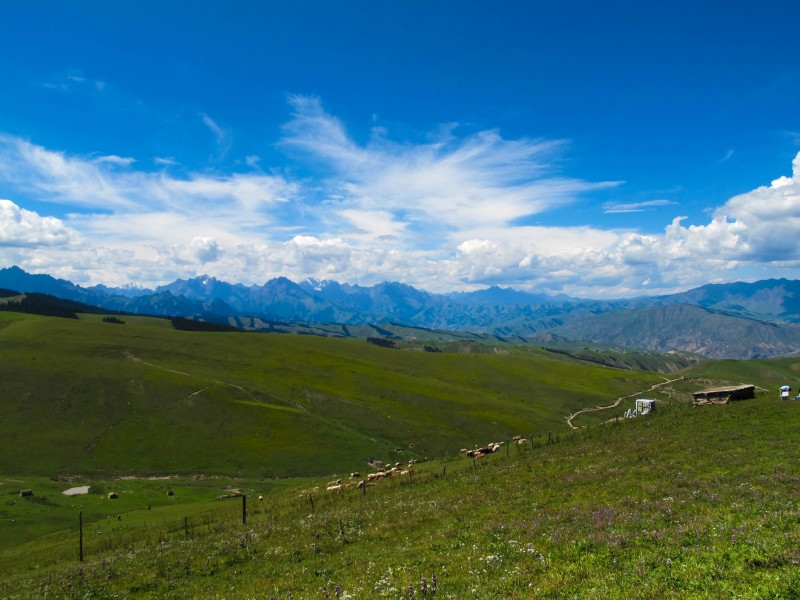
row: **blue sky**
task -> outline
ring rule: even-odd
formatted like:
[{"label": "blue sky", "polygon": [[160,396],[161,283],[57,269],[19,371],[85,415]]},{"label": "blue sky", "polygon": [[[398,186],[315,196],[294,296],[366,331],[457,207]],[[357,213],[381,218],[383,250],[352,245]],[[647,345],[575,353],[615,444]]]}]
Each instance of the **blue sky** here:
[{"label": "blue sky", "polygon": [[205,273],[230,281],[259,284],[273,277],[333,279],[366,285],[393,279],[433,291],[468,290],[494,285],[588,297],[614,297],[671,292],[713,282],[800,276],[800,44],[797,39],[800,10],[796,2],[575,2],[329,2],[73,2],[4,0],[0,14],[0,266],[18,265],[82,283],[153,285]]}]

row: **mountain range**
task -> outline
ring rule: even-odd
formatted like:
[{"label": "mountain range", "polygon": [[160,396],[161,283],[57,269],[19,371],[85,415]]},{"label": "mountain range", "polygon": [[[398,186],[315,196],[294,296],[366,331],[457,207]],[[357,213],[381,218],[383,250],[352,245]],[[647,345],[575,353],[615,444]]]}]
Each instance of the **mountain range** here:
[{"label": "mountain range", "polygon": [[556,336],[567,340],[591,342],[658,352],[693,352],[714,358],[761,358],[789,355],[800,350],[800,281],[781,279],[750,283],[710,284],[677,294],[616,300],[586,300],[493,287],[481,291],[435,294],[396,282],[384,282],[370,287],[329,281],[309,280],[296,283],[282,276],[259,286],[227,283],[208,276],[176,281],[154,289],[98,286],[84,287],[45,274],[33,275],[15,266],[0,270],[0,287],[23,292],[43,293],[116,311],[138,314],[179,316],[228,323],[249,329],[276,331],[275,323],[338,324],[346,336],[348,327],[392,323],[410,327],[483,334],[521,341],[535,341]]}]

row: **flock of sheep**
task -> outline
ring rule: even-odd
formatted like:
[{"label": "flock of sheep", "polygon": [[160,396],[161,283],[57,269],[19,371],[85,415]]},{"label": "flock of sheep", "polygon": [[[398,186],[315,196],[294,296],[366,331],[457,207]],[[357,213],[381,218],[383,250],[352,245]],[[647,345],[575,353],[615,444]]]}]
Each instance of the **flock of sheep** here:
[{"label": "flock of sheep", "polygon": [[[492,442],[483,447],[472,449],[474,450],[462,449],[460,452],[470,457],[476,458],[496,452],[503,446],[504,442]],[[512,443],[519,445],[525,444],[527,440],[522,436],[514,436],[512,439]]]},{"label": "flock of sheep", "polygon": [[394,466],[379,466],[375,472],[367,474],[366,478],[362,478],[361,472],[354,472],[350,474],[350,480],[345,483],[340,479],[326,483],[326,491],[331,492],[340,492],[348,488],[355,488],[362,489],[373,484],[380,479],[402,476],[408,476],[415,462],[412,458],[404,468],[400,463],[395,463]]},{"label": "flock of sheep", "polygon": [[[351,473],[349,479],[346,483],[340,478],[327,483],[325,488],[327,492],[337,493],[350,488],[364,489],[365,487],[374,485],[378,480],[401,476],[410,476],[412,468],[416,461],[412,459],[404,467],[399,462],[392,465],[384,465],[379,461],[369,461],[370,465],[376,468],[375,472],[368,473],[364,479],[359,471]],[[502,446],[504,442],[491,442],[485,446],[476,448],[472,450],[461,449],[461,453],[474,458],[497,452]],[[522,436],[515,436],[512,440],[513,444],[521,445],[528,441]],[[302,496],[318,491],[319,487],[303,492]]]}]

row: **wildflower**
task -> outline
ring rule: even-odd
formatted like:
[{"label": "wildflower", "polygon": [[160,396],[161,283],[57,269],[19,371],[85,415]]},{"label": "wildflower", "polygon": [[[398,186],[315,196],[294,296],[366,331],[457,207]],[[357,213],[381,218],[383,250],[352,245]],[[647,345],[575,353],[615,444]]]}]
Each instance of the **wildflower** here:
[{"label": "wildflower", "polygon": [[433,596],[436,593],[437,589],[437,578],[435,574],[435,572],[432,576],[432,579],[431,584],[432,582],[431,590]]},{"label": "wildflower", "polygon": [[322,592],[322,596],[324,599],[328,599],[329,598],[329,594],[327,589],[326,586],[322,586],[321,590]]},{"label": "wildflower", "polygon": [[409,584],[408,588],[409,596],[409,600],[414,600],[414,589],[413,584]]},{"label": "wildflower", "polygon": [[335,585],[334,590],[334,594],[336,598],[340,598],[341,593],[341,589],[339,585]]},{"label": "wildflower", "polygon": [[421,580],[421,588],[422,596],[426,598],[427,592],[427,580],[425,576],[423,576]]}]

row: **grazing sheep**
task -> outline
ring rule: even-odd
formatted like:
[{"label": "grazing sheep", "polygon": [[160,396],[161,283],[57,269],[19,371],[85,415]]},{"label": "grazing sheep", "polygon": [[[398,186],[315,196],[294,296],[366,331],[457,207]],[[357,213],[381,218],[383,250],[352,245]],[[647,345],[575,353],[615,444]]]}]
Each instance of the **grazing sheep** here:
[{"label": "grazing sheep", "polygon": [[335,485],[331,485],[326,488],[327,491],[332,492],[341,492],[343,487],[340,483]]},{"label": "grazing sheep", "polygon": [[319,491],[320,487],[316,486],[312,488],[301,492],[298,497],[301,498],[306,498],[310,495]]},{"label": "grazing sheep", "polygon": [[472,450],[468,450],[464,453],[468,456],[476,458],[484,455],[493,453],[497,452],[502,445],[503,444],[494,442],[486,445],[486,446]]}]

